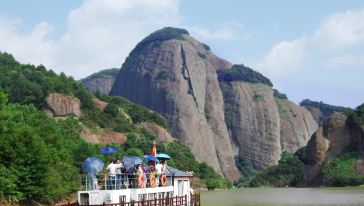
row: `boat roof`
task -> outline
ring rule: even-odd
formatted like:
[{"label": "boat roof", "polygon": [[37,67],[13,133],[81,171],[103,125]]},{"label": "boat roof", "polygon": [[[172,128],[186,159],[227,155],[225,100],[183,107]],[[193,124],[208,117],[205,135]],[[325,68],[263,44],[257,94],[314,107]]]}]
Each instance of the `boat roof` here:
[{"label": "boat roof", "polygon": [[176,177],[194,177],[191,173],[185,172],[169,166],[167,166],[167,169],[170,174]]}]

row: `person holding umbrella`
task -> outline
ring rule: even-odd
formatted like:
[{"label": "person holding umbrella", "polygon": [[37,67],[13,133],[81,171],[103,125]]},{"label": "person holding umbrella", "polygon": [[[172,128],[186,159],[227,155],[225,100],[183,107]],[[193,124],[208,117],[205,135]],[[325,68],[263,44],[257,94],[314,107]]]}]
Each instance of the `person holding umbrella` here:
[{"label": "person holding umbrella", "polygon": [[122,164],[116,160],[112,161],[109,162],[111,163],[107,166],[106,170],[107,168],[109,179],[109,184],[107,186],[109,190],[114,189],[116,189],[117,184],[116,186],[115,181],[116,183],[116,177],[117,169],[121,169],[122,168]]},{"label": "person holding umbrella", "polygon": [[88,177],[87,181],[88,189],[97,189],[97,183],[96,174],[102,170],[104,166],[104,163],[99,158],[93,157],[89,157],[91,158],[88,158],[83,162],[82,167],[85,172],[87,172],[87,177]]}]

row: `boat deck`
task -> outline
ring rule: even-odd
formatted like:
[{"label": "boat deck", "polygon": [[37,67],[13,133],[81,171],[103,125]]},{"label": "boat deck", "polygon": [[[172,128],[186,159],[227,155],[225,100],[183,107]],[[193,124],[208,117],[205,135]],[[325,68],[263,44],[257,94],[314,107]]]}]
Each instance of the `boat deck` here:
[{"label": "boat deck", "polygon": [[125,202],[109,204],[104,203],[99,205],[81,205],[77,202],[64,204],[65,205],[58,205],[61,206],[200,206],[200,196],[199,192],[198,194],[191,194],[190,202],[188,199],[187,195],[178,197],[179,196],[172,197],[168,197],[160,199],[156,198],[151,200],[143,200],[139,201]]}]

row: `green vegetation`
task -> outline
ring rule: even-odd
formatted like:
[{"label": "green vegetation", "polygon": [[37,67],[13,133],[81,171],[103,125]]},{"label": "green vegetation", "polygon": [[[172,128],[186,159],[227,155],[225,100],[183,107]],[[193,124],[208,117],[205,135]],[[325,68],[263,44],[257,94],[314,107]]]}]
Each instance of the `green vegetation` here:
[{"label": "green vegetation", "polygon": [[253,101],[258,102],[260,102],[264,100],[264,96],[263,95],[255,94],[253,97]]},{"label": "green vegetation", "polygon": [[164,71],[160,71],[157,76],[156,79],[161,80],[168,80],[169,76],[168,72]]},{"label": "green vegetation", "polygon": [[235,159],[235,164],[236,164],[241,176],[239,180],[233,184],[235,185],[235,186],[240,188],[241,187],[248,187],[250,182],[252,181],[257,173],[257,172],[253,167],[250,161],[246,159],[239,156],[236,156]]},{"label": "green vegetation", "polygon": [[301,179],[304,173],[305,167],[303,162],[299,158],[297,154],[290,154],[285,151],[282,155],[278,165],[274,165],[258,173],[250,183],[249,186],[256,187],[269,185],[270,186],[281,187],[288,186],[292,186],[296,185],[297,181]]},{"label": "green vegetation", "polygon": [[0,88],[4,90],[9,96],[9,103],[32,104],[39,109],[45,108],[44,99],[52,92],[57,92],[67,94],[72,94],[79,98],[82,104],[82,109],[93,109],[92,95],[88,93],[80,82],[75,81],[72,77],[67,77],[63,72],[59,75],[55,74],[52,70],[47,70],[43,65],[37,66],[26,64],[20,64],[9,54],[0,52]]},{"label": "green vegetation", "polygon": [[[79,176],[82,172],[81,167],[82,162],[88,157],[95,156],[107,161],[109,159],[120,158],[126,155],[135,155],[140,156],[150,152],[156,137],[145,129],[138,128],[135,124],[146,121],[153,122],[168,129],[167,121],[158,114],[143,107],[132,103],[122,97],[110,97],[105,95],[97,94],[98,98],[107,102],[107,107],[103,110],[96,107],[93,101],[94,96],[85,90],[82,84],[63,74],[58,75],[42,66],[24,65],[19,63],[10,55],[6,53],[0,53],[0,121],[0,201],[15,202],[31,204],[35,202],[49,204],[65,198],[70,194],[78,190],[80,185]],[[188,147],[176,141],[171,143],[162,143],[158,148],[160,152],[165,152],[171,155],[173,159],[168,163],[182,170],[194,171],[211,190],[214,186],[222,187],[231,187],[230,183],[218,175],[205,163],[199,163],[192,154]],[[64,119],[56,119],[49,117],[42,111],[45,106],[44,100],[52,91],[75,96],[81,100],[82,117],[78,119],[71,117]],[[125,145],[112,144],[106,145],[117,148],[119,152],[109,155],[103,156],[97,153],[101,150],[101,145],[88,144],[81,139],[80,134],[84,125],[92,130],[101,132],[110,130],[122,132],[128,136]],[[219,185],[215,184],[217,179]]]},{"label": "green vegetation", "polygon": [[355,171],[355,166],[357,159],[358,161],[358,156],[357,152],[353,151],[347,151],[338,156],[333,160],[330,160],[326,162],[322,168],[322,172],[326,181],[327,182],[331,185],[336,186],[354,186],[364,184],[364,177],[356,174]]},{"label": "green vegetation", "polygon": [[356,110],[347,110],[346,112],[348,116],[346,124],[351,128],[358,128],[364,131],[364,103],[356,108]]},{"label": "green vegetation", "polygon": [[287,118],[288,116],[288,111],[280,104],[278,104],[278,111],[281,118]]},{"label": "green vegetation", "polygon": [[277,89],[273,89],[274,95],[274,97],[281,99],[288,99],[287,95],[283,93],[280,93]]},{"label": "green vegetation", "polygon": [[339,106],[335,106],[323,103],[322,101],[318,102],[309,100],[310,99],[305,99],[300,103],[300,107],[301,106],[311,107],[319,109],[321,113],[319,117],[319,121],[321,122],[326,119],[332,114],[335,112],[344,112],[349,109],[348,108]]},{"label": "green vegetation", "polygon": [[198,54],[201,58],[205,59],[207,56],[208,55],[200,52],[198,52]]},{"label": "green vegetation", "polygon": [[[164,128],[168,128],[168,124],[166,119],[155,112],[148,109],[140,105],[133,103],[126,99],[122,97],[118,96],[110,96],[99,94],[97,94],[97,97],[102,100],[107,102],[114,107],[119,107],[129,115],[133,122],[134,123],[139,123],[147,121],[156,123],[158,125]],[[107,111],[105,108],[105,112]]]},{"label": "green vegetation", "polygon": [[203,43],[202,44],[206,51],[211,51],[210,47],[207,45]]},{"label": "green vegetation", "polygon": [[121,69],[115,68],[111,68],[113,69],[108,69],[102,70],[98,72],[94,73],[89,76],[85,78],[80,80],[80,81],[84,83],[89,82],[95,81],[95,80],[99,79],[110,78],[115,79],[120,70]]},{"label": "green vegetation", "polygon": [[95,154],[97,150],[97,146],[90,145],[81,140],[79,135],[81,130],[77,120],[70,118],[58,121],[45,115],[45,113],[37,111],[35,107],[28,105],[11,104],[5,105],[4,94],[0,93],[2,104],[0,110],[0,195],[0,199],[15,202],[30,200],[46,203],[66,197],[70,193],[78,190],[80,166],[82,161],[87,157]]},{"label": "green vegetation", "polygon": [[231,182],[228,181],[220,176],[209,166],[205,163],[199,163],[193,155],[190,150],[187,146],[177,141],[169,143],[163,143],[158,146],[158,150],[157,152],[170,154],[172,159],[168,161],[168,165],[187,171],[193,171],[195,176],[199,177],[209,190],[212,190],[216,188],[231,188],[232,186]]},{"label": "green vegetation", "polygon": [[218,75],[218,79],[220,82],[224,82],[241,81],[253,83],[261,83],[268,86],[272,87],[273,85],[270,80],[258,72],[253,70],[250,68],[243,65],[232,65],[234,66],[230,69],[223,69],[218,71],[217,73]]}]

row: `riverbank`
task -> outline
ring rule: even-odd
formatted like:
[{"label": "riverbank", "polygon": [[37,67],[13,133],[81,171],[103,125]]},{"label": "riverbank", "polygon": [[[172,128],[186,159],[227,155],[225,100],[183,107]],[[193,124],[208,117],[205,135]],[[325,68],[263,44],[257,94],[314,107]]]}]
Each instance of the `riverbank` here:
[{"label": "riverbank", "polygon": [[327,187],[323,188],[249,188],[214,191],[203,191],[201,195],[201,204],[204,206],[264,206],[318,206],[338,205],[343,206],[355,206],[364,205],[364,187]]}]

